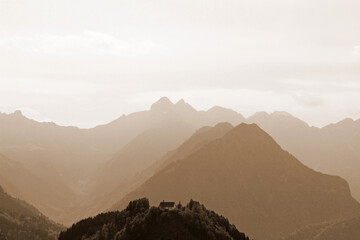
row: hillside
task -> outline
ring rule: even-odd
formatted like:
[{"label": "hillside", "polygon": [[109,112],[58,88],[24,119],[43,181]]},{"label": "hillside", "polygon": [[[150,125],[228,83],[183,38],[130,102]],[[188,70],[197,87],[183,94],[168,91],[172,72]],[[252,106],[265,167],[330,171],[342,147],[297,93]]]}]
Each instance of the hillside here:
[{"label": "hillside", "polygon": [[[0,153],[13,162],[20,164],[26,173],[24,179],[19,177],[24,175],[16,173],[16,169],[10,170],[15,174],[4,174],[2,186],[14,195],[32,204],[52,219],[65,224],[70,224],[78,218],[97,212],[98,206],[89,212],[85,209],[93,206],[107,193],[111,193],[113,189],[118,189],[120,195],[126,193],[132,185],[132,176],[140,172],[162,157],[166,152],[174,149],[189,137],[198,128],[207,125],[214,125],[219,122],[225,121],[238,123],[244,120],[241,115],[229,109],[215,107],[207,111],[198,111],[182,100],[174,104],[168,99],[164,97],[153,104],[149,110],[124,115],[109,123],[89,129],[80,129],[76,127],[68,127],[60,126],[50,122],[38,122],[27,118],[19,111],[9,114],[0,113]],[[32,191],[27,187],[30,182],[36,182],[36,191]],[[122,175],[116,174],[116,170],[121,170]],[[155,138],[159,139],[158,143],[150,140]],[[126,170],[127,164],[131,168]],[[143,151],[138,151],[139,147]]]},{"label": "hillside", "polygon": [[283,148],[291,153],[302,162],[308,166],[318,171],[329,174],[341,176],[347,180],[350,186],[352,194],[357,200],[360,200],[360,164],[360,119],[355,121],[351,119],[345,119],[337,123],[330,124],[322,128],[311,127],[306,123],[299,119],[285,112],[276,112],[269,114],[262,112],[254,115],[246,119],[246,123],[255,123],[272,136]]},{"label": "hillside", "polygon": [[360,217],[355,217],[357,218],[353,218],[345,220],[329,223],[324,223],[311,226],[305,228],[297,231],[285,240],[304,240],[302,239],[311,240],[340,240],[338,239],[347,240],[356,240],[360,239]]},{"label": "hillside", "polygon": [[[138,148],[133,147],[133,153],[126,149],[129,154],[127,158],[116,158],[112,161],[129,159],[133,161],[145,160],[154,162],[148,167],[125,181],[120,177],[129,176],[129,173],[123,173],[131,164],[118,163],[121,168],[115,166],[109,167],[107,171],[102,170],[103,178],[99,180],[99,187],[102,183],[104,190],[108,188],[104,182],[109,180],[112,176],[115,182],[117,178],[118,185],[114,190],[103,196],[97,199],[88,211],[94,214],[106,210],[120,199],[127,193],[143,183],[156,172],[173,162],[186,157],[209,142],[223,136],[234,127],[229,123],[220,123],[212,127],[208,126],[200,128],[188,139],[184,142],[176,149],[165,154],[163,150],[159,152],[159,150],[169,148],[168,146],[173,143],[168,139],[172,132],[181,130],[184,134],[188,134],[187,128],[172,126],[175,128],[166,128],[164,125],[158,133],[152,131],[147,133],[150,140],[145,142],[147,144],[139,144],[140,138],[130,145],[133,146],[138,146]],[[147,154],[153,152],[156,147],[157,145],[156,157],[152,154]],[[144,169],[144,164],[139,164],[138,169]],[[164,155],[161,159],[159,153],[160,152]],[[157,139],[157,141],[153,141],[150,139]],[[142,151],[137,151],[137,149],[142,149]],[[162,134],[167,131],[166,135]],[[132,159],[128,157],[132,155]],[[162,144],[161,148],[158,147]],[[182,134],[177,134],[181,136]]]},{"label": "hillside", "polygon": [[86,219],[75,224],[70,228],[60,234],[59,240],[71,240],[90,239],[95,240],[99,239],[106,240],[123,240],[127,239],[136,240],[156,240],[160,239],[175,240],[179,239],[198,240],[222,239],[225,240],[249,240],[244,234],[239,232],[234,225],[230,224],[228,220],[212,211],[208,210],[197,202],[191,200],[186,206],[177,205],[173,210],[166,210],[159,207],[150,207],[148,199],[145,198],[130,202],[126,209],[120,212],[111,212],[99,214],[95,217]]},{"label": "hillside", "polygon": [[71,200],[74,196],[68,188],[67,190],[62,183],[56,184],[50,180],[47,181],[36,175],[21,163],[8,158],[0,153],[0,182],[6,192],[16,197],[32,203],[36,203],[36,207],[42,212],[48,216],[57,216],[62,209],[65,209],[71,206]]},{"label": "hillside", "polygon": [[39,240],[56,239],[59,233],[63,228],[63,227],[51,221],[37,210],[37,209],[23,201],[14,198],[10,196],[0,187],[0,239],[17,240],[30,239]]},{"label": "hillside", "polygon": [[282,149],[271,137],[256,125],[240,124],[222,137],[207,144],[184,159],[172,163],[156,174],[114,206],[114,209],[121,209],[131,200],[144,196],[149,198],[151,203],[155,204],[163,199],[186,202],[191,198],[197,199],[216,211],[227,216],[237,226],[256,239],[277,239],[298,229],[311,224],[354,216],[360,212],[360,205],[351,197],[348,185],[344,180],[338,177],[322,174],[307,167],[290,154]]},{"label": "hillside", "polygon": [[131,184],[129,180],[132,180],[136,174],[138,174],[150,166],[169,151],[172,150],[178,146],[193,134],[193,128],[182,122],[162,122],[161,124],[151,129],[145,131],[133,139],[112,157],[98,173],[96,177],[97,181],[97,186],[94,192],[98,195],[103,195],[110,192],[119,185],[124,185],[122,190],[124,193],[126,184]]},{"label": "hillside", "polygon": [[214,140],[222,137],[229,131],[234,127],[231,124],[226,122],[227,123],[219,123],[212,127],[210,126],[206,126],[199,129],[188,139],[184,142],[177,148],[174,150],[169,152],[147,169],[148,172],[152,172],[150,176],[157,171],[158,171],[165,167],[169,164],[176,161],[184,158],[208,143]]},{"label": "hillside", "polygon": [[1,176],[5,181],[1,183],[6,190],[14,196],[22,199],[33,205],[50,218],[59,222],[65,222],[66,217],[64,213],[70,208],[83,202],[84,201],[79,199],[83,192],[81,184],[90,174],[94,172],[96,159],[100,158],[103,159],[106,155],[92,148],[83,131],[74,127],[67,127],[59,126],[53,123],[42,123],[31,120],[22,115],[20,111],[10,114],[0,114],[0,145],[1,163],[4,168],[0,169]]}]

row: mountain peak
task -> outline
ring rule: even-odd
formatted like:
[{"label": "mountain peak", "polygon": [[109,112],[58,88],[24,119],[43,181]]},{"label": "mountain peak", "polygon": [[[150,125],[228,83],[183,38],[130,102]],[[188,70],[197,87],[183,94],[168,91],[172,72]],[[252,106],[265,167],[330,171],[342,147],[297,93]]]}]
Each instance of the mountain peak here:
[{"label": "mountain peak", "polygon": [[153,104],[151,106],[151,110],[154,111],[154,110],[157,111],[167,111],[168,109],[173,107],[174,105],[169,99],[169,98],[165,97],[165,96],[161,98]]},{"label": "mountain peak", "polygon": [[14,111],[13,115],[16,116],[23,116],[22,112],[20,111],[22,110],[18,110]]},{"label": "mountain peak", "polygon": [[186,105],[187,103],[183,100],[185,99],[180,99],[176,104],[177,105],[181,105],[179,106],[183,105]]},{"label": "mountain peak", "polygon": [[196,113],[196,110],[189,104],[182,99],[181,99],[174,105],[179,109],[189,111],[195,111]]},{"label": "mountain peak", "polygon": [[245,123],[241,123],[232,129],[227,135],[232,136],[237,138],[246,139],[244,140],[249,141],[252,139],[264,139],[268,138],[272,139],[270,135],[268,134],[256,124],[255,123],[249,124]]},{"label": "mountain peak", "polygon": [[232,129],[233,127],[233,125],[231,123],[227,122],[219,122],[221,123],[217,123],[214,127],[215,128],[220,128],[218,129],[223,128]]},{"label": "mountain peak", "polygon": [[289,117],[293,117],[291,114],[285,111],[276,111],[272,113],[271,112],[271,116],[280,116]]},{"label": "mountain peak", "polygon": [[259,119],[266,118],[270,116],[267,112],[263,111],[259,111],[261,112],[257,112],[252,115],[249,117],[247,118],[250,119]]},{"label": "mountain peak", "polygon": [[257,132],[261,132],[265,133],[265,131],[260,128],[257,124],[253,123],[249,124],[245,123],[242,123],[238,125],[234,128],[233,132],[234,131],[245,133],[246,132],[252,133]]}]

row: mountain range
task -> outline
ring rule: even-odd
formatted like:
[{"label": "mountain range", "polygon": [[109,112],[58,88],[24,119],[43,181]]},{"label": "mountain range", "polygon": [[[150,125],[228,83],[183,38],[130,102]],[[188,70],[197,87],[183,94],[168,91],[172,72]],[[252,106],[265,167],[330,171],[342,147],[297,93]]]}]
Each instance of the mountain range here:
[{"label": "mountain range", "polygon": [[152,105],[149,110],[137,112],[122,116],[112,122],[89,129],[59,126],[53,123],[37,122],[22,115],[20,111],[10,114],[0,114],[0,179],[4,189],[13,196],[20,198],[32,204],[48,217],[56,221],[67,225],[86,217],[95,215],[107,209],[146,182],[153,174],[158,174],[170,165],[188,157],[211,142],[222,137],[241,122],[255,123],[268,133],[285,150],[292,154],[305,165],[323,173],[341,176],[349,182],[352,195],[359,200],[360,196],[360,152],[360,120],[346,119],[338,123],[319,128],[313,127],[285,112],[275,112],[271,114],[261,112],[247,118],[232,110],[216,106],[206,111],[198,111],[182,100],[174,104],[168,99],[164,97]]},{"label": "mountain range", "polygon": [[[6,156],[6,164],[18,163],[41,183],[35,185],[38,191],[50,193],[38,195],[36,191],[29,191],[23,184],[17,183],[28,181],[14,176],[23,176],[19,174],[8,174],[4,183],[4,187],[8,192],[33,204],[41,211],[52,219],[65,224],[70,224],[76,220],[98,212],[105,208],[102,206],[96,207],[96,203],[102,199],[104,195],[112,195],[121,197],[127,193],[128,186],[136,174],[151,165],[169,151],[175,148],[189,137],[200,127],[223,122],[239,123],[245,119],[239,114],[232,110],[219,107],[215,107],[207,111],[197,111],[182,100],[174,104],[169,99],[164,97],[152,105],[150,110],[138,112],[123,116],[107,124],[88,129],[83,129],[59,126],[53,123],[41,123],[27,118],[19,111],[9,114],[0,113],[0,154]],[[61,201],[49,201],[57,198],[56,194],[62,195],[57,199],[65,198]],[[114,170],[120,170],[128,176],[121,176]],[[133,168],[124,170],[129,163],[133,164]],[[44,203],[36,200],[41,195]],[[154,138],[159,138],[157,143],[150,140]],[[111,169],[113,173],[108,173],[107,169]],[[162,128],[170,131],[162,131]],[[55,194],[53,189],[57,189]],[[117,199],[112,199],[111,203]]]},{"label": "mountain range", "polygon": [[341,178],[320,173],[313,170],[304,165],[292,155],[284,150],[265,132],[256,125],[240,124],[226,133],[224,136],[204,144],[196,150],[190,150],[188,156],[169,164],[132,192],[115,205],[113,209],[122,209],[129,200],[144,197],[149,198],[151,204],[155,204],[163,199],[185,202],[192,198],[197,199],[216,211],[226,216],[238,227],[256,239],[277,239],[284,237],[297,229],[320,222],[341,219],[360,215],[360,204],[351,196],[349,187],[346,181]]},{"label": "mountain range", "polygon": [[334,175],[338,175],[346,179],[349,183],[353,196],[360,201],[360,119],[355,121],[351,119],[345,119],[335,124],[330,124],[322,128],[311,127],[303,121],[284,112],[276,112],[269,114],[262,112],[247,118],[245,122],[250,123],[255,123],[268,133],[285,149],[290,152],[306,165],[318,171]]}]

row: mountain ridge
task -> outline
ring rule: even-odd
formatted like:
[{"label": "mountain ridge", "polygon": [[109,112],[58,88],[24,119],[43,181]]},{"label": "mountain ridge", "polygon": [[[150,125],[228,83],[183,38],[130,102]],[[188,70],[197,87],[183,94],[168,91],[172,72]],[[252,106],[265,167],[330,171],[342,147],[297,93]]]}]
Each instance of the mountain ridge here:
[{"label": "mountain ridge", "polygon": [[34,207],[24,201],[14,198],[9,195],[5,192],[0,185],[0,239],[18,240],[27,239],[37,239],[41,240],[50,239],[56,239],[61,230],[63,230],[63,226],[57,224],[50,220],[46,217]]},{"label": "mountain ridge", "polygon": [[[149,198],[151,203],[157,202],[164,198],[176,201],[185,201],[192,197],[198,199],[213,209],[225,215],[239,227],[252,236],[259,239],[275,239],[311,222],[315,223],[330,219],[352,216],[355,212],[360,213],[360,205],[351,196],[347,182],[339,177],[331,176],[319,173],[307,167],[279,146],[270,135],[265,132],[255,124],[240,124],[228,132],[221,138],[212,141],[186,158],[172,163],[156,174],[142,185],[122,199],[113,209],[119,209],[129,200],[145,196]],[[295,209],[291,208],[292,205],[298,205]]]}]

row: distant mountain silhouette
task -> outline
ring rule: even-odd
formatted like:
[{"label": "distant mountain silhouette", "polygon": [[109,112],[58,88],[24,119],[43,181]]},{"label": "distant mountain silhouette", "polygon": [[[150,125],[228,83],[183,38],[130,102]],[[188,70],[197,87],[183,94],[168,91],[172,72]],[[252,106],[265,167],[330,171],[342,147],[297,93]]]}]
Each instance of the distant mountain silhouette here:
[{"label": "distant mountain silhouette", "polygon": [[181,100],[174,104],[166,97],[162,97],[158,101],[151,105],[150,110],[146,111],[135,112],[128,115],[124,115],[117,119],[105,125],[98,126],[92,129],[89,129],[89,137],[93,138],[102,149],[107,149],[109,152],[118,150],[125,145],[132,139],[147,129],[152,128],[156,125],[165,121],[178,122],[183,122],[193,127],[193,129],[197,129],[203,126],[214,125],[220,122],[229,122],[233,124],[238,124],[246,119],[242,115],[230,109],[220,107],[216,107],[206,111],[197,111],[190,105],[183,100]]},{"label": "distant mountain silhouette", "polygon": [[[152,105],[151,110],[138,112],[123,116],[107,124],[89,129],[83,129],[59,126],[53,123],[42,123],[31,120],[22,115],[20,111],[10,114],[0,113],[0,153],[8,158],[21,164],[33,176],[39,181],[47,184],[36,185],[39,191],[50,194],[37,194],[24,188],[20,183],[19,175],[9,175],[4,186],[15,194],[24,192],[28,193],[20,195],[27,201],[33,204],[48,216],[57,221],[69,224],[75,220],[76,212],[79,208],[85,215],[89,214],[84,210],[105,193],[117,188],[124,193],[132,185],[131,180],[116,182],[120,179],[129,179],[134,173],[142,171],[167,152],[175,148],[190,136],[194,131],[200,127],[226,121],[238,123],[244,120],[241,115],[231,110],[219,107],[205,111],[197,111],[188,104],[182,100],[174,104],[168,99],[164,97]],[[99,169],[105,169],[110,166],[118,167],[127,176],[118,176],[113,179],[114,174],[110,173],[104,178]],[[54,188],[60,196],[57,201],[51,201]],[[33,200],[40,197],[49,204],[44,204],[39,201]],[[159,143],[150,141],[151,137],[158,138]],[[127,171],[124,167],[127,163],[132,168]],[[168,137],[165,131],[161,128],[169,130]],[[170,124],[174,124],[172,128],[166,127]]]},{"label": "distant mountain silhouette", "polygon": [[103,169],[101,169],[97,178],[97,184],[94,193],[100,196],[111,193],[115,189],[119,200],[119,198],[132,189],[133,185],[137,183],[137,175],[153,164],[169,151],[174,149],[191,136],[194,130],[188,125],[181,122],[172,122],[166,121],[151,129],[145,131],[136,137],[121,149],[119,152],[115,153],[113,158],[107,162]]},{"label": "distant mountain silhouette", "polygon": [[267,132],[286,150],[290,152],[306,165],[318,171],[343,177],[349,182],[353,196],[360,201],[360,119],[355,121],[351,119],[346,119],[335,124],[331,124],[322,128],[310,127],[309,125],[285,112],[276,112],[271,114],[263,113],[258,113],[250,117],[245,121],[248,123],[256,123]]},{"label": "distant mountain silhouette", "polygon": [[169,164],[176,161],[184,158],[188,156],[192,153],[205,145],[210,142],[214,140],[222,137],[234,127],[229,123],[219,123],[213,127],[207,126],[203,127],[199,129],[188,139],[177,148],[174,150],[169,152],[161,158],[162,159],[154,163],[147,171],[149,172],[148,177],[149,177],[155,172],[160,170],[165,167]]},{"label": "distant mountain silhouette", "polygon": [[37,210],[37,209],[23,201],[14,198],[8,195],[0,186],[0,239],[16,240],[31,239],[47,240],[48,239],[57,239],[58,234],[63,228],[63,227],[51,221]]},{"label": "distant mountain silhouette", "polygon": [[[4,188],[16,197],[20,197],[33,205],[53,220],[64,222],[64,211],[79,203],[78,195],[81,191],[76,183],[87,176],[95,169],[94,162],[100,155],[102,160],[106,155],[94,149],[87,139],[85,133],[80,129],[73,127],[65,127],[59,126],[53,123],[40,123],[29,119],[24,116],[18,111],[13,114],[0,114],[0,153],[5,156],[13,162],[17,162],[22,167],[3,169],[7,181],[2,183]],[[20,174],[25,171],[28,173]]]},{"label": "distant mountain silhouette", "polygon": [[[338,123],[329,125],[323,128],[310,127],[309,125],[285,112],[277,112],[270,114],[262,112],[245,119],[233,110],[215,106],[207,111],[197,111],[182,99],[174,104],[166,96],[153,104],[149,110],[125,115],[107,124],[89,129],[59,126],[53,123],[41,123],[25,118],[19,110],[12,114],[0,114],[0,181],[6,191],[32,204],[51,219],[68,225],[76,220],[95,214],[108,208],[127,193],[143,183],[154,174],[173,162],[186,158],[213,140],[222,137],[227,131],[227,127],[212,136],[205,134],[205,128],[199,131],[198,139],[194,137],[185,142],[196,130],[204,126],[213,126],[220,122],[228,122],[234,125],[244,121],[256,123],[273,137],[283,148],[291,153],[306,165],[318,171],[343,177],[349,182],[353,196],[360,200],[360,127],[360,120],[346,119]],[[203,140],[200,132],[204,131]]]},{"label": "distant mountain silhouette", "polygon": [[62,209],[68,208],[71,204],[71,198],[75,198],[71,194],[70,190],[66,188],[63,184],[51,182],[51,180],[47,181],[39,177],[34,174],[20,163],[12,160],[0,154],[0,182],[4,187],[8,193],[19,198],[28,200],[27,201],[36,203],[37,208],[44,212],[47,216],[53,216],[58,213]]},{"label": "distant mountain silhouette", "polygon": [[278,239],[298,229],[311,224],[354,216],[360,213],[360,205],[351,197],[348,185],[341,177],[330,176],[316,172],[301,163],[289,153],[281,149],[279,145],[265,132],[256,125],[241,124],[226,133],[223,137],[206,144],[185,158],[172,163],[160,171],[114,206],[114,209],[122,209],[130,200],[145,196],[149,198],[151,203],[155,204],[164,199],[186,202],[191,198],[196,198],[211,208],[226,216],[240,228],[256,239]]},{"label": "distant mountain silhouette", "polygon": [[323,223],[307,227],[303,229],[297,231],[289,237],[285,239],[288,240],[335,240],[360,240],[360,217],[355,217],[357,218],[353,218],[345,220],[329,223]]},{"label": "distant mountain silhouette", "polygon": [[230,224],[227,219],[216,214],[215,212],[208,210],[197,202],[192,200],[185,206],[177,205],[173,210],[167,210],[160,207],[150,207],[148,199],[140,199],[135,201],[130,202],[126,209],[120,212],[111,212],[99,214],[95,217],[83,220],[75,224],[70,228],[60,234],[59,240],[79,240],[83,239],[104,240],[125,240],[129,239],[134,240],[157,240],[161,239],[172,240],[184,239],[195,240],[215,239],[232,240],[249,240],[244,233],[240,233],[235,226]]},{"label": "distant mountain silhouette", "polygon": [[[156,172],[160,170],[172,162],[186,157],[196,150],[203,146],[209,142],[223,136],[234,127],[228,123],[220,123],[213,127],[208,126],[200,128],[187,140],[176,149],[168,152],[164,156],[164,150],[161,151],[156,150],[156,153],[161,152],[162,154],[155,157],[147,152],[154,152],[154,146],[160,146],[164,149],[172,142],[166,142],[168,134],[162,136],[161,134],[150,131],[151,135],[148,135],[150,140],[142,143],[147,145],[142,146],[138,142],[143,138],[140,138],[130,145],[132,149],[130,153],[128,148],[123,152],[128,152],[127,157],[122,158],[120,157],[114,159],[113,161],[126,160],[131,159],[131,161],[152,160],[153,164],[149,167],[133,176],[125,181],[120,177],[125,176],[131,176],[127,173],[122,173],[122,171],[127,170],[128,163],[121,162],[120,165],[122,167],[110,165],[107,170],[102,170],[102,178],[99,176],[99,186],[106,188],[105,182],[111,178],[119,183],[115,189],[107,194],[96,199],[90,208],[89,213],[94,214],[105,210],[114,204],[126,194],[144,182]],[[185,131],[180,126],[172,126],[171,129],[162,128],[162,132],[180,131]],[[151,141],[152,139],[156,139],[156,141]],[[142,151],[138,151],[138,149],[142,149]],[[143,165],[141,169],[145,169]],[[188,132],[185,127],[186,132]]]}]

